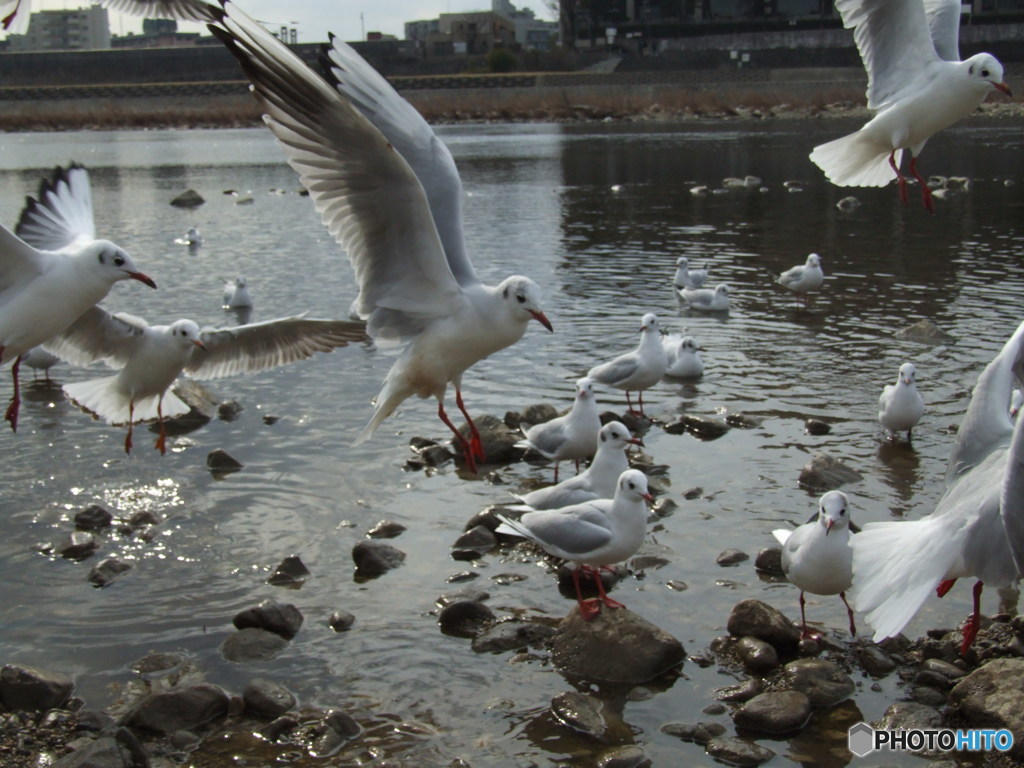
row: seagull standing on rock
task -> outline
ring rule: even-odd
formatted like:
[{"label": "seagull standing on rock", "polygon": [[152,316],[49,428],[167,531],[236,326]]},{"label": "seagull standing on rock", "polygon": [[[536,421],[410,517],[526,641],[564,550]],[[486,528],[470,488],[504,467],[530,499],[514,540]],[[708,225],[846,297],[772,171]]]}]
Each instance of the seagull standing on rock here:
[{"label": "seagull standing on rock", "polygon": [[815,147],[809,157],[836,186],[884,187],[895,177],[898,181],[902,203],[908,204],[907,182],[899,168],[904,148],[911,152],[910,172],[920,185],[925,208],[934,213],[931,190],[916,168],[917,158],[931,136],[973,112],[994,89],[1012,97],[1000,62],[989,53],[979,53],[962,62],[959,58],[958,36],[961,0],[835,0],[845,28],[854,30],[854,38],[868,75],[867,105],[876,115],[857,132]]},{"label": "seagull standing on rock", "polygon": [[531,427],[523,433],[526,438],[516,443],[517,447],[533,450],[555,463],[554,481],[558,482],[559,463],[564,460],[575,460],[578,469],[579,462],[594,455],[598,447],[598,435],[601,429],[601,423],[592,381],[584,376],[576,382],[575,389],[576,393],[572,408],[568,414]]},{"label": "seagull standing on rock", "polygon": [[[329,70],[322,76],[230,0],[225,1],[211,30],[238,60],[264,113],[264,119],[307,191],[325,226],[349,256],[360,288],[355,310],[378,345],[405,343],[403,352],[388,373],[368,424],[355,439],[363,443],[408,397],[436,398],[439,417],[459,442],[469,469],[475,472],[478,460],[485,460],[480,434],[462,401],[462,374],[478,361],[519,341],[533,319],[549,330],[553,328],[541,308],[541,289],[529,278],[514,275],[493,286],[481,283],[466,252],[462,228],[462,184],[450,152],[417,111],[350,47],[333,36],[321,55]],[[444,398],[449,382],[455,386],[455,402],[469,425],[470,439],[464,437],[445,412]]]},{"label": "seagull standing on rock", "polygon": [[[624,390],[626,394],[628,411],[633,414],[644,415],[643,407],[642,392],[658,383],[664,375],[667,367],[667,357],[661,341],[658,319],[654,313],[647,313],[642,318],[640,330],[641,339],[636,350],[622,355],[610,361],[594,367],[588,372],[587,376],[600,383]],[[630,398],[630,391],[638,392],[639,404],[639,411],[634,410]]]},{"label": "seagull standing on rock", "polygon": [[907,361],[900,366],[897,382],[891,385],[885,385],[879,399],[879,408],[878,419],[890,437],[906,430],[908,442],[911,438],[912,428],[917,424],[923,414],[925,406],[923,399],[916,387],[916,367]]},{"label": "seagull standing on rock", "polygon": [[820,265],[820,255],[813,253],[808,255],[805,264],[792,267],[779,275],[777,282],[786,288],[801,296],[805,307],[808,303],[808,294],[819,289],[824,281],[824,275]]},{"label": "seagull standing on rock", "polygon": [[[644,541],[648,511],[646,503],[653,501],[645,475],[638,470],[627,470],[620,475],[614,499],[600,499],[559,509],[526,512],[517,521],[498,514],[501,523],[496,529],[497,533],[526,538],[534,542],[549,554],[577,564],[573,574],[580,614],[585,621],[594,618],[601,609],[593,600],[584,600],[579,579],[581,569],[591,570],[623,561],[635,554]],[[601,601],[610,608],[625,607],[606,595],[599,573],[594,573]]]}]

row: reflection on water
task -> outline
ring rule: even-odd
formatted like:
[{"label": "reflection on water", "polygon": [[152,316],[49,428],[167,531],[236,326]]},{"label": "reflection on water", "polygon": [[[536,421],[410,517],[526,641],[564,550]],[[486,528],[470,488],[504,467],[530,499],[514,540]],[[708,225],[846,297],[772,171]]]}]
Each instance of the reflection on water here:
[{"label": "reflection on water", "polygon": [[[899,205],[895,188],[853,191],[863,205],[843,212],[835,204],[850,191],[829,187],[805,157],[811,146],[851,128],[837,121],[772,124],[461,126],[441,129],[464,173],[468,246],[488,282],[518,271],[541,282],[555,335],[531,328],[524,342],[472,368],[463,384],[470,409],[500,415],[542,400],[569,407],[573,382],[596,361],[635,346],[638,318],[654,310],[667,331],[692,334],[704,349],[705,377],[695,382],[664,382],[644,396],[655,417],[749,415],[756,420],[713,441],[652,429],[643,451],[668,472],[658,480],[680,507],[653,530],[643,551],[670,561],[618,584],[617,598],[678,637],[692,654],[706,649],[739,599],[757,596],[796,616],[798,593],[788,584],[757,578],[750,562],[724,570],[714,560],[727,547],[754,552],[772,544],[771,528],[808,519],[817,498],[796,485],[800,469],[815,452],[831,453],[865,474],[846,490],[855,522],[925,515],[938,499],[953,434],[976,376],[1022,318],[1022,187],[1003,184],[1019,175],[1021,132],[1013,123],[962,126],[933,138],[921,160],[926,172],[971,176],[974,188],[938,203],[936,215]],[[0,608],[0,659],[71,671],[89,704],[104,705],[130,676],[127,665],[151,649],[184,651],[215,681],[237,692],[254,675],[286,681],[305,705],[340,706],[369,728],[366,744],[428,764],[515,765],[561,759],[589,765],[588,746],[551,724],[547,702],[573,685],[535,657],[473,654],[467,641],[438,632],[435,602],[454,574],[469,570],[499,616],[527,608],[556,619],[571,608],[546,569],[493,554],[474,564],[455,562],[449,552],[465,521],[481,508],[549,477],[548,467],[525,464],[498,468],[505,485],[463,478],[449,467],[430,474],[403,471],[411,436],[445,437],[430,403],[407,402],[367,445],[351,447],[395,353],[356,345],[277,371],[213,382],[212,391],[243,406],[239,416],[177,437],[165,458],[142,440],[131,458],[122,452],[123,432],[82,415],[42,380],[27,387],[20,432],[0,432],[5,459],[0,509],[8,521],[0,547],[0,573],[10,597]],[[303,312],[322,317],[343,317],[355,293],[350,270],[264,131],[157,132],[8,135],[0,138],[0,219],[10,225],[48,167],[74,159],[91,167],[98,231],[125,246],[161,289],[116,285],[105,305],[161,324],[187,316],[206,326],[236,323],[221,307],[223,281],[244,273],[254,297],[253,322]],[[716,688],[731,681],[715,668],[688,664],[676,683],[615,699],[623,742],[636,741],[657,765],[704,760],[701,748],[661,733],[664,723],[699,721]],[[104,503],[122,518],[144,509],[162,518],[151,541],[104,533],[99,554],[129,560],[134,568],[106,590],[93,589],[84,578],[92,564],[48,558],[36,546],[68,534],[74,513],[91,503]],[[306,618],[301,632],[278,660],[239,667],[221,660],[218,649],[239,610],[267,598],[296,603]],[[844,765],[847,722],[876,718],[902,689],[887,678],[873,694],[866,679],[853,700],[794,739],[766,741],[780,755],[768,764]],[[885,442],[877,421],[877,396],[904,360],[914,361],[927,410],[911,444]],[[370,582],[355,582],[350,548],[383,518],[408,527],[393,543],[408,554],[404,566]],[[680,306],[670,286],[680,254],[732,290],[728,315],[703,315]],[[827,283],[806,310],[773,279],[812,251],[821,254]],[[930,602],[908,632],[956,622],[970,611],[967,597],[955,590],[941,602]],[[298,553],[313,575],[301,589],[283,592],[264,583],[277,563]],[[957,341],[933,347],[895,340],[891,331],[930,318]],[[814,598],[808,612],[842,638],[847,619],[840,601]],[[208,452],[224,448],[245,465],[241,472],[214,479],[204,466]],[[756,174],[766,186],[693,196],[690,187]],[[201,192],[207,204],[188,212],[167,203],[187,187]],[[354,628],[337,635],[326,621],[339,608],[356,614]],[[62,364],[51,373],[59,383],[98,375]],[[206,241],[196,253],[173,241],[196,226]],[[804,432],[810,416],[833,426],[824,437]],[[622,392],[601,392],[603,407],[622,409]],[[226,739],[221,764],[241,745]]]}]

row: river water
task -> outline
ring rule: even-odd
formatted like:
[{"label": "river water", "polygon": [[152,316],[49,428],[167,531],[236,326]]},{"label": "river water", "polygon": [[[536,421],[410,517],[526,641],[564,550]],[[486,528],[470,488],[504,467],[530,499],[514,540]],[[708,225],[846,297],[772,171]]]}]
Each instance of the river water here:
[{"label": "river water", "polygon": [[[661,555],[669,564],[621,582],[614,595],[699,654],[722,632],[732,606],[745,597],[761,598],[798,618],[796,589],[759,578],[749,560],[729,569],[715,565],[718,552],[733,547],[752,554],[773,543],[770,529],[807,519],[818,496],[797,486],[799,470],[817,452],[829,453],[862,472],[865,479],[846,487],[855,522],[926,515],[938,500],[955,427],[979,371],[1024,317],[1022,132],[1016,122],[964,124],[934,138],[920,159],[923,172],[970,177],[972,189],[939,202],[930,216],[915,197],[903,208],[894,189],[842,190],[829,186],[806,157],[811,147],[857,126],[830,120],[745,123],[453,126],[439,129],[463,171],[468,245],[481,276],[491,283],[518,271],[541,283],[554,335],[532,326],[523,342],[475,366],[464,378],[464,394],[472,412],[498,414],[542,401],[568,408],[575,379],[596,362],[635,346],[640,315],[656,311],[665,330],[691,333],[705,349],[706,374],[699,382],[660,384],[645,395],[648,412],[659,420],[745,412],[761,423],[708,441],[651,428],[644,451],[668,471],[658,482],[680,507],[651,530],[642,553]],[[0,660],[67,671],[90,706],[109,705],[132,675],[128,665],[151,650],[184,652],[213,681],[235,692],[255,675],[285,682],[304,705],[341,707],[369,728],[362,742],[336,758],[338,765],[366,764],[383,753],[419,765],[590,765],[594,749],[549,724],[550,698],[572,686],[543,661],[509,663],[510,654],[480,655],[437,629],[435,603],[453,574],[472,570],[495,612],[561,617],[572,607],[544,568],[493,554],[471,565],[451,559],[450,547],[471,515],[530,481],[547,480],[551,469],[523,463],[497,469],[504,486],[461,474],[450,465],[431,473],[405,471],[412,436],[447,437],[430,402],[410,401],[367,444],[351,447],[394,354],[356,345],[283,369],[210,383],[216,395],[244,405],[241,415],[176,438],[163,458],[138,429],[134,454],[123,454],[123,430],[90,419],[48,387],[30,388],[17,435],[1,429],[0,514],[5,521],[0,547]],[[161,324],[186,316],[208,326],[235,322],[219,307],[223,278],[246,274],[256,304],[253,321],[295,314],[343,317],[356,291],[348,261],[327,235],[267,131],[225,130],[4,135],[0,139],[0,220],[13,227],[23,201],[52,166],[76,160],[90,167],[98,231],[125,246],[160,289],[118,283],[104,305]],[[677,682],[621,703],[627,734],[659,765],[709,765],[702,749],[660,733],[665,722],[695,722],[731,675],[688,662]],[[295,603],[306,622],[287,650],[272,662],[237,666],[218,652],[236,612],[265,599]],[[845,725],[875,718],[903,691],[892,677],[876,693],[858,676],[858,690],[831,732],[824,720],[793,741],[761,739],[780,755],[769,764],[845,765]],[[75,512],[94,502],[123,516],[149,509],[164,519],[151,542],[107,536],[97,557],[80,564],[41,554],[41,545],[67,535]],[[885,442],[876,418],[878,393],[907,359],[915,363],[927,409],[910,445]],[[683,254],[732,289],[729,315],[699,315],[680,307],[670,288],[675,259]],[[381,519],[408,527],[393,543],[408,554],[403,566],[371,581],[355,581],[350,549]],[[773,282],[775,274],[819,252],[828,280],[807,311]],[[930,600],[906,633],[955,624],[969,613],[968,590],[960,586],[942,601]],[[230,756],[258,748],[237,735],[212,744],[195,765],[273,764],[272,751],[239,763]],[[265,584],[274,566],[290,554],[299,554],[313,576],[299,591]],[[956,341],[932,346],[897,340],[892,332],[921,319],[932,320]],[[131,561],[134,569],[106,589],[91,588],[85,574],[104,555]],[[809,618],[841,639],[847,620],[838,599],[812,598]],[[694,196],[689,188],[756,174],[767,188]],[[242,471],[217,479],[205,468],[207,453],[220,447],[245,464]],[[193,212],[167,204],[188,187],[208,200]],[[357,617],[351,631],[335,634],[326,621],[339,608]],[[194,225],[206,241],[196,255],[173,242]],[[61,365],[52,374],[61,383],[105,374]],[[826,437],[804,433],[808,416],[833,424]],[[603,408],[624,409],[621,392],[600,391]],[[835,204],[852,190],[863,204],[846,213]],[[228,188],[253,197],[241,206]]]}]

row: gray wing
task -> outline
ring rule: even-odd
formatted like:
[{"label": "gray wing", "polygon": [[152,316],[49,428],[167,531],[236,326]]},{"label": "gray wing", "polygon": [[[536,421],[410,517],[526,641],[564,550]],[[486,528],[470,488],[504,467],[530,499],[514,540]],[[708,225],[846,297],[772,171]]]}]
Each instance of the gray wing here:
[{"label": "gray wing", "polygon": [[564,419],[559,418],[530,428],[526,434],[526,439],[539,451],[546,454],[553,454],[566,440],[566,427]]},{"label": "gray wing", "polygon": [[528,527],[536,541],[543,546],[547,545],[571,557],[583,555],[604,546],[610,541],[612,534],[608,527],[607,516],[597,508],[588,504],[570,508],[573,511],[562,510],[538,511],[526,513],[521,519],[522,524]]},{"label": "gray wing", "polygon": [[1002,349],[981,373],[975,386],[967,409],[957,434],[956,443],[947,467],[946,481],[947,486],[967,470],[976,465],[996,446],[1008,442],[1014,428],[1007,406],[1012,396],[1012,391],[1024,378],[1024,322],[1022,322]]},{"label": "gray wing", "polygon": [[388,140],[408,163],[419,180],[428,198],[430,210],[450,267],[457,281],[463,286],[480,282],[466,253],[463,231],[463,186],[455,163],[449,150],[415,108],[406,100],[350,46],[331,34],[329,43],[322,47],[321,61],[327,80],[365,116]]},{"label": "gray wing", "polygon": [[197,379],[212,379],[242,373],[259,371],[306,359],[318,352],[327,352],[350,343],[368,340],[365,324],[361,322],[309,319],[302,317],[291,317],[223,329],[203,329],[200,338],[207,350],[196,348],[185,371]]},{"label": "gray wing", "polygon": [[393,340],[418,333],[433,319],[450,315],[466,298],[447,261],[433,221],[427,197],[413,170],[387,139],[351,104],[289,49],[231,2],[225,0],[218,24],[208,26],[238,60],[251,83],[253,92],[265,112],[264,120],[280,144],[290,165],[299,175],[327,229],[349,255],[359,284],[358,315],[367,320],[371,337]]},{"label": "gray wing", "polygon": [[932,41],[939,58],[946,61],[960,61],[958,37],[959,33],[961,0],[924,0],[924,6]]},{"label": "gray wing", "polygon": [[36,248],[53,251],[95,239],[95,229],[90,185],[87,169],[76,163],[71,163],[66,169],[61,167],[55,168],[51,179],[42,179],[37,197],[28,197],[14,232],[23,240]]},{"label": "gray wing", "polygon": [[881,109],[908,87],[918,88],[921,82],[940,61],[931,37],[922,0],[836,0],[836,8],[840,13],[845,27],[854,29],[854,37],[868,76],[867,107],[874,110]]},{"label": "gray wing", "polygon": [[10,289],[16,289],[44,272],[57,257],[51,254],[42,253],[18,237],[4,226],[0,225],[0,302],[2,302],[4,293]]},{"label": "gray wing", "polygon": [[604,384],[613,385],[630,377],[636,372],[639,362],[638,356],[634,353],[628,353],[613,360],[593,368],[588,372],[587,376]]},{"label": "gray wing", "polygon": [[210,22],[215,20],[214,6],[200,0],[104,0],[103,4],[112,10],[149,18],[168,18],[180,20]]},{"label": "gray wing", "polygon": [[126,313],[110,314],[97,305],[84,313],[62,332],[51,338],[42,345],[45,349],[74,365],[86,366],[101,359],[112,367],[122,367],[137,348],[148,326],[144,319]]}]

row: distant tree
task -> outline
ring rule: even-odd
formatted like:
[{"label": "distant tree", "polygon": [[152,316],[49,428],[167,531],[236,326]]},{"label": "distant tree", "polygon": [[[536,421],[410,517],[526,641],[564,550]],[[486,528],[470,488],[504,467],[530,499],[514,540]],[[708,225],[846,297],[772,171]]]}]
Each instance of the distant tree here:
[{"label": "distant tree", "polygon": [[496,48],[489,52],[486,58],[486,64],[489,71],[493,73],[507,73],[515,70],[517,66],[517,59],[514,53],[504,48]]}]

